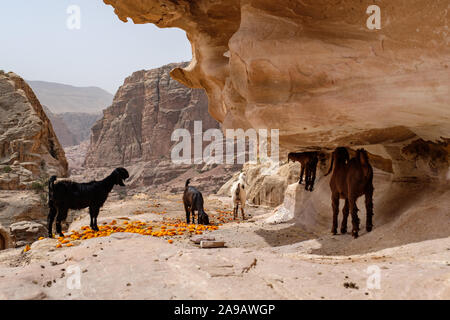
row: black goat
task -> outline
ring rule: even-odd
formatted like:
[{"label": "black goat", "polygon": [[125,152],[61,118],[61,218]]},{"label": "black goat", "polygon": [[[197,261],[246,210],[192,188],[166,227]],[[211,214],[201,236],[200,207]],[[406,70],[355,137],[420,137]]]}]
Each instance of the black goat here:
[{"label": "black goat", "polygon": [[125,186],[123,181],[130,177],[127,170],[123,168],[117,168],[107,177],[100,181],[93,181],[86,183],[78,183],[71,181],[62,181],[55,183],[57,176],[52,176],[49,181],[49,195],[48,199],[49,211],[47,222],[49,238],[53,237],[52,230],[53,222],[56,216],[56,231],[60,236],[64,236],[61,229],[61,222],[66,219],[69,208],[70,209],[80,210],[89,207],[90,221],[90,228],[98,232],[97,219],[100,209],[106,201],[109,194],[115,185]]},{"label": "black goat", "polygon": [[288,155],[288,164],[290,160],[291,161],[296,162],[300,162],[301,166],[301,170],[299,180],[299,184],[301,184],[304,176],[305,176],[305,190],[309,191],[313,191],[314,184],[316,176],[316,172],[318,161],[318,152],[304,152],[300,153],[290,152]]},{"label": "black goat", "polygon": [[190,180],[191,179],[187,179],[183,196],[183,201],[186,213],[186,221],[188,225],[190,222],[190,212],[192,215],[192,220],[195,224],[195,211],[199,212],[198,213],[198,224],[209,225],[209,220],[208,216],[205,212],[203,206],[204,203],[202,194],[195,187],[189,186]]}]

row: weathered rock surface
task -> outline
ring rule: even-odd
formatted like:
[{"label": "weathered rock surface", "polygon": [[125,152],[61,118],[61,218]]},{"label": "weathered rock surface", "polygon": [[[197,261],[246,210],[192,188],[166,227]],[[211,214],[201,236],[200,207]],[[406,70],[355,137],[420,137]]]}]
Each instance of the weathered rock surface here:
[{"label": "weathered rock surface", "polygon": [[[25,223],[32,222],[41,225],[45,225],[48,211],[46,204],[47,198],[45,190],[41,190],[39,193],[31,191],[3,190],[0,193],[0,226],[4,227],[2,234],[9,244],[7,248],[17,244],[14,235],[11,233],[10,226],[14,224],[23,222]],[[39,236],[35,237],[31,236],[27,238],[30,240],[25,243],[21,242],[17,246],[30,243],[36,240]],[[17,238],[21,239],[22,235]]]},{"label": "weathered rock surface", "polygon": [[[246,182],[247,202],[256,205],[275,207],[283,203],[284,198],[284,194],[288,185],[298,181],[300,170],[300,165],[296,163],[285,164],[279,167],[270,162],[267,162],[262,164],[245,164],[242,170],[246,176]],[[233,185],[238,178],[240,173],[237,173],[218,190],[217,194],[221,196],[231,196],[231,189]]]},{"label": "weathered rock surface", "polygon": [[42,224],[31,221],[21,221],[10,225],[10,233],[12,237],[16,247],[20,247],[25,245],[30,244],[38,240],[39,237],[43,237],[47,236],[47,228]]},{"label": "weathered rock surface", "polygon": [[62,148],[53,130],[52,126],[41,105],[31,89],[22,78],[13,73],[6,73],[0,72],[0,189],[25,189],[29,187],[31,182],[44,175],[55,174],[59,176],[67,176],[68,165]]},{"label": "weathered rock surface", "polygon": [[13,246],[13,242],[11,238],[11,236],[8,229],[4,227],[0,224],[0,250],[2,250],[10,248]]},{"label": "weathered rock surface", "polygon": [[[219,123],[212,119],[208,113],[208,105],[207,98],[203,90],[188,88],[171,78],[169,73],[173,68],[186,66],[188,63],[170,64],[157,69],[136,72],[126,79],[118,91],[111,106],[105,110],[103,117],[93,126],[90,144],[85,161],[90,176],[104,176],[112,167],[125,166],[130,171],[131,177],[127,185],[132,187],[147,186],[156,186],[159,191],[169,188],[178,188],[177,182],[172,180],[182,175],[185,177],[180,187],[184,188],[185,179],[211,170],[208,178],[202,177],[210,190],[217,191],[220,185],[226,182],[239,166],[213,165],[187,165],[174,164],[171,160],[171,149],[179,141],[171,142],[171,135],[175,129],[187,129],[194,138],[194,121],[202,121],[202,132],[212,128],[220,128]],[[187,176],[186,172],[192,175]]]},{"label": "weathered rock surface", "polygon": [[33,221],[41,223],[45,223],[47,214],[44,204],[45,200],[39,196],[36,192],[26,191],[21,191],[3,190],[0,194],[0,224],[7,227],[16,222],[25,221]]},{"label": "weathered rock surface", "polygon": [[226,127],[279,128],[281,146],[290,150],[315,147],[334,147],[338,145],[350,145],[389,144],[415,138],[434,141],[449,137],[450,125],[448,61],[450,56],[448,26],[448,0],[435,0],[432,5],[425,1],[398,0],[393,3],[389,1],[378,1],[382,18],[381,30],[370,30],[366,27],[367,9],[374,1],[340,0],[268,1],[264,0],[190,1],[150,0],[143,1],[103,0],[115,8],[115,12],[123,22],[130,18],[136,23],[153,23],[159,27],[177,27],[185,30],[192,45],[193,59],[187,68],[177,68],[171,73],[173,77],[190,87],[206,89],[209,99],[209,109],[212,116]]}]

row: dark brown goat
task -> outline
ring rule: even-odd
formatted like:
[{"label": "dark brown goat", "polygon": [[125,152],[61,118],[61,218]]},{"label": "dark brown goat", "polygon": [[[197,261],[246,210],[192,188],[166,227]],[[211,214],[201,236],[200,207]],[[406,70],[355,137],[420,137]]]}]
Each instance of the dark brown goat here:
[{"label": "dark brown goat", "polygon": [[367,152],[363,149],[358,149],[354,158],[349,161],[349,155],[347,149],[342,147],[337,147],[332,155],[332,159],[330,168],[326,176],[333,170],[333,173],[330,182],[330,186],[332,194],[333,223],[332,228],[332,233],[336,235],[338,222],[339,204],[339,199],[345,199],[345,204],[343,210],[343,218],[341,226],[341,234],[347,233],[347,221],[349,213],[351,213],[352,219],[352,234],[354,238],[358,238],[359,226],[359,219],[357,214],[358,210],[356,202],[360,196],[365,195],[366,215],[366,228],[367,232],[371,231],[373,227],[372,221],[373,211],[373,169],[369,162]]},{"label": "dark brown goat", "polygon": [[192,223],[196,224],[195,223],[195,210],[198,214],[197,220],[198,224],[209,225],[209,219],[203,207],[204,203],[203,197],[200,191],[193,187],[189,186],[191,178],[187,180],[185,184],[185,189],[183,195],[183,201],[186,213],[186,223],[190,225],[190,215],[192,215]]},{"label": "dark brown goat", "polygon": [[301,166],[301,170],[299,180],[299,184],[301,184],[303,180],[303,175],[305,175],[305,190],[313,191],[314,184],[316,176],[316,172],[318,160],[318,152],[312,152],[294,153],[292,152],[288,154],[288,161],[294,161],[300,162]]}]

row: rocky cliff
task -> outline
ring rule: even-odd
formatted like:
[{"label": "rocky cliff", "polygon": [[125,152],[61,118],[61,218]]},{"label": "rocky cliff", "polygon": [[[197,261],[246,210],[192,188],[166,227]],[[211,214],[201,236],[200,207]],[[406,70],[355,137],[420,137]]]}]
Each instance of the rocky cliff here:
[{"label": "rocky cliff", "polygon": [[[137,71],[127,78],[116,94],[112,105],[104,111],[103,117],[93,126],[90,144],[85,161],[85,166],[89,168],[106,168],[122,166],[132,169],[132,185],[137,186],[161,185],[191,170],[191,176],[214,169],[216,166],[194,165],[174,165],[170,159],[171,149],[176,142],[171,141],[172,132],[176,129],[181,128],[187,129],[193,135],[194,121],[201,120],[203,131],[212,128],[219,128],[219,123],[208,114],[208,103],[206,94],[200,89],[191,89],[171,78],[170,73],[174,68],[185,67],[188,63],[170,64],[157,69]],[[215,177],[206,179],[217,188],[231,176],[231,171],[235,166],[223,166],[215,171]]]},{"label": "rocky cliff", "polygon": [[61,177],[67,175],[68,167],[64,152],[54,132],[53,128],[40,103],[27,83],[16,74],[0,72],[0,189],[27,189],[34,180],[46,175],[55,174]]}]

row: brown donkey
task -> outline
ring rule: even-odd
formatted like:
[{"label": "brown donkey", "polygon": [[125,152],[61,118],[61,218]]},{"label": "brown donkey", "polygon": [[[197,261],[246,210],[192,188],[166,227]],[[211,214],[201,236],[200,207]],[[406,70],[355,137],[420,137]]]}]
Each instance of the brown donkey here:
[{"label": "brown donkey", "polygon": [[333,221],[332,230],[333,235],[337,233],[339,206],[339,199],[345,199],[345,204],[343,210],[343,218],[341,226],[341,234],[347,233],[347,220],[350,212],[352,216],[352,234],[354,238],[358,238],[359,226],[359,219],[357,214],[358,210],[356,202],[360,196],[365,195],[366,215],[366,229],[369,233],[373,227],[372,221],[373,211],[373,170],[369,162],[367,152],[363,149],[358,149],[354,158],[349,161],[349,155],[347,149],[342,147],[337,147],[332,155],[332,160],[330,168],[326,176],[333,170],[333,173],[330,182],[330,186],[332,194]]}]

